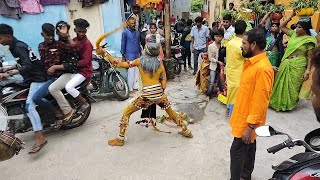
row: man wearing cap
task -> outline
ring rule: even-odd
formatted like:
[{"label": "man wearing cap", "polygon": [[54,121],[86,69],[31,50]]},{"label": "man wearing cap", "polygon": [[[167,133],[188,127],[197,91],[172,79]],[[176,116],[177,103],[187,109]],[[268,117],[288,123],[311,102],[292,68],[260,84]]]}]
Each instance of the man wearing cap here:
[{"label": "man wearing cap", "polygon": [[[142,50],[140,44],[140,32],[135,29],[136,27],[136,20],[133,16],[133,14],[131,14],[127,20],[127,28],[122,32],[121,47],[121,52],[123,59],[124,60],[128,61],[132,61],[140,57],[140,54]],[[132,67],[128,69],[128,81],[129,91],[131,92],[138,89],[138,72],[139,74],[137,67]]]},{"label": "man wearing cap", "polygon": [[160,43],[148,43],[143,54],[141,58],[128,62],[122,62],[114,58],[107,53],[101,48],[97,50],[97,54],[103,55],[112,63],[118,67],[128,68],[133,67],[137,67],[139,70],[143,86],[142,91],[142,95],[136,98],[124,111],[124,113],[120,122],[120,131],[118,137],[114,139],[108,141],[109,145],[114,146],[124,146],[125,134],[129,121],[130,116],[135,112],[141,109],[147,109],[151,104],[156,104],[166,111],[169,116],[173,119],[176,124],[182,128],[182,131],[179,132],[180,135],[190,138],[194,137],[191,132],[183,122],[180,116],[172,109],[169,101],[164,93],[166,86],[166,75],[164,67],[162,63],[158,58],[160,50]]}]

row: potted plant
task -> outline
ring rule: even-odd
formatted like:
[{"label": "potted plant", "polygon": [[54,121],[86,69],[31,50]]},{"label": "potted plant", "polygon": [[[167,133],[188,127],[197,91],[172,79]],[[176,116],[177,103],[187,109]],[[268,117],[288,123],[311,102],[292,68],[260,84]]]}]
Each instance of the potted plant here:
[{"label": "potted plant", "polygon": [[269,6],[269,11],[273,13],[272,14],[271,19],[274,21],[279,21],[283,18],[283,14],[282,13],[285,9],[286,8],[284,4],[283,6],[282,2],[281,4],[276,4],[278,5],[272,4]]},{"label": "potted plant", "polygon": [[222,18],[223,17],[228,14],[231,14],[232,18],[232,20],[236,20],[238,17],[238,12],[233,10],[226,9],[222,12],[221,16],[222,14]]},{"label": "potted plant", "polygon": [[252,20],[255,20],[256,18],[256,14],[264,14],[266,12],[264,7],[259,0],[254,0],[250,2],[241,2],[240,5],[241,8],[240,13],[243,16],[245,16]]},{"label": "potted plant", "polygon": [[296,10],[296,15],[299,16],[311,16],[316,12],[314,11],[318,10],[319,0],[293,0],[290,4],[291,7],[295,10]]}]

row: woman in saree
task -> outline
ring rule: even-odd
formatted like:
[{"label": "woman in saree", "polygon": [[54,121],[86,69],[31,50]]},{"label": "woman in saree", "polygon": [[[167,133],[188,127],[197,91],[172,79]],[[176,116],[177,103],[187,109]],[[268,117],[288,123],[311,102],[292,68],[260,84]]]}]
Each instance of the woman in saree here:
[{"label": "woman in saree", "polygon": [[263,28],[266,34],[266,39],[267,43],[266,50],[268,58],[273,67],[273,69],[277,71],[284,53],[284,49],[282,41],[283,41],[283,35],[285,35],[281,32],[280,31],[280,23],[277,21],[273,21],[272,20],[270,29],[267,29],[265,26],[267,19],[270,18],[270,17],[272,13],[270,12],[266,14],[260,23],[260,27]]},{"label": "woman in saree", "polygon": [[305,88],[301,89],[303,82],[308,80],[311,72],[311,65],[309,56],[309,52],[314,48],[316,43],[316,39],[310,35],[310,29],[312,29],[311,23],[310,19],[301,19],[297,24],[296,31],[290,30],[286,27],[289,21],[296,15],[294,11],[290,18],[283,22],[280,27],[283,33],[288,35],[290,38],[279,68],[278,72],[276,75],[274,86],[271,96],[270,102],[270,106],[277,111],[284,111],[293,110],[296,106],[299,100],[299,98],[304,99],[306,94],[308,94],[303,91],[310,91],[311,85],[308,87],[306,84]]}]

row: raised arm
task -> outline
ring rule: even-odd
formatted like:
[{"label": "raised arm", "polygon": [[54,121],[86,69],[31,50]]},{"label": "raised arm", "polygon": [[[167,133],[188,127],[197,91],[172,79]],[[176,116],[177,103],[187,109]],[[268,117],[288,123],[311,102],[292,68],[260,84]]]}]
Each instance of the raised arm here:
[{"label": "raised arm", "polygon": [[97,48],[99,49],[96,49],[96,53],[99,55],[105,56],[104,57],[105,60],[110,62],[117,67],[124,68],[129,68],[134,67],[139,65],[140,61],[140,59],[139,58],[132,61],[130,61],[122,62],[121,60],[117,59],[112,56],[107,52],[101,48]]},{"label": "raised arm", "polygon": [[296,13],[297,12],[293,11],[292,15],[280,25],[280,27],[281,31],[285,34],[288,35],[289,30],[290,30],[287,26],[287,25],[292,19],[296,14]]},{"label": "raised arm", "polygon": [[263,18],[260,23],[259,26],[263,28],[264,28],[267,20],[270,16],[272,13],[273,12],[268,12]]}]

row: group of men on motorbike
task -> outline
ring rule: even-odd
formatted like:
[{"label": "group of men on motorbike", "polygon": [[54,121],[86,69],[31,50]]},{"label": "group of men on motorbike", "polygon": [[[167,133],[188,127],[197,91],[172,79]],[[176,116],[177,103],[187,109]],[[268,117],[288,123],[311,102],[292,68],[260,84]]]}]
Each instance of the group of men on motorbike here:
[{"label": "group of men on motorbike", "polygon": [[[42,30],[41,34],[44,40],[38,47],[40,58],[37,58],[35,54],[27,44],[15,38],[13,34],[13,28],[6,24],[0,24],[0,44],[4,45],[8,45],[11,53],[16,60],[18,65],[13,68],[4,67],[0,69],[0,77],[1,79],[18,74],[22,75],[24,85],[29,85],[30,87],[25,107],[25,110],[32,124],[33,130],[35,133],[36,142],[29,153],[33,154],[38,152],[47,144],[42,131],[43,129],[40,116],[36,108],[38,106],[52,112],[56,112],[56,120],[55,129],[59,129],[63,124],[71,121],[76,111],[70,105],[61,91],[64,89],[81,104],[80,113],[85,111],[91,105],[84,99],[76,88],[79,85],[90,78],[92,73],[92,56],[93,46],[86,36],[87,29],[90,25],[85,19],[76,19],[74,21],[76,37],[71,39],[69,35],[70,25],[63,21],[58,22],[55,26],[49,23],[42,24]],[[45,98],[50,94],[55,98],[61,110],[55,109],[51,102]],[[55,40],[55,34],[58,34],[58,40]]]}]

